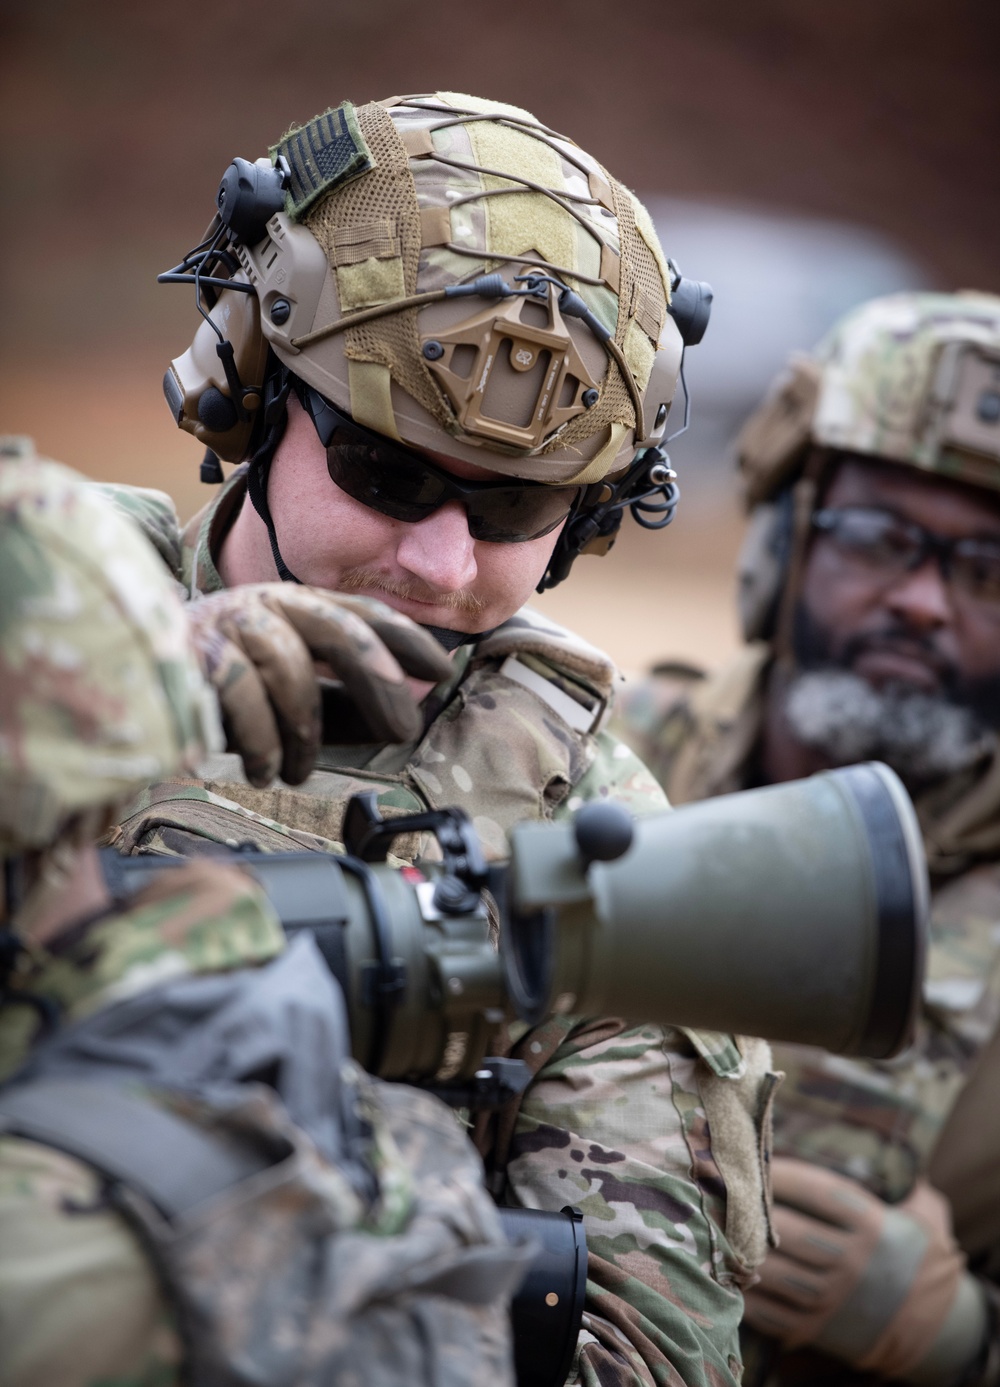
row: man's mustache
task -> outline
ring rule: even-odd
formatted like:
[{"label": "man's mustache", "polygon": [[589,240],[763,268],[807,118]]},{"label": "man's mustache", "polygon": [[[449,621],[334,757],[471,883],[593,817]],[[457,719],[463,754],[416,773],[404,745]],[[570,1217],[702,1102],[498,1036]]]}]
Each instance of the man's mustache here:
[{"label": "man's mustache", "polygon": [[897,622],[879,631],[860,633],[846,640],[837,664],[844,668],[852,668],[860,657],[866,653],[887,651],[920,660],[929,666],[937,675],[944,686],[953,687],[960,679],[959,672],[952,661],[942,654],[932,638],[922,633],[914,631]]},{"label": "man's mustache", "polygon": [[474,615],[481,613],[487,604],[472,593],[463,589],[456,592],[438,593],[415,580],[399,580],[379,571],[362,565],[344,571],[339,580],[337,589],[344,592],[364,592],[390,595],[406,600],[420,601]]}]

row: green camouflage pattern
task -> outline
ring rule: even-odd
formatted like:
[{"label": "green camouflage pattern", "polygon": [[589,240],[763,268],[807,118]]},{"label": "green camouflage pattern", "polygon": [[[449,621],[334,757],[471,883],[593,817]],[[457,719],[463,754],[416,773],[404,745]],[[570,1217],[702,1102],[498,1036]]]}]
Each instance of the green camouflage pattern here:
[{"label": "green camouflage pattern", "polygon": [[[618,676],[603,653],[526,608],[475,648],[463,647],[454,658],[452,675],[432,691],[425,704],[441,709],[419,741],[399,746],[323,747],[313,776],[295,789],[278,784],[259,791],[248,784],[235,755],[215,755],[203,765],[200,783],[176,783],[142,791],[123,819],[122,851],[181,851],[180,802],[197,803],[198,832],[228,845],[244,836],[277,843],[254,827],[245,836],[234,818],[234,804],[267,822],[272,832],[308,835],[308,844],[338,851],[343,810],[352,793],[376,788],[384,812],[409,813],[456,804],[468,810],[491,858],[506,856],[508,829],[525,818],[570,816],[588,799],[611,794],[638,814],[665,808],[663,794],[638,758],[601,728]],[[114,488],[116,503],[160,541],[160,551],[180,553],[181,568],[173,573],[193,593],[222,591],[223,585],[211,557],[212,543],[245,494],[245,474],[241,469],[231,476],[214,500],[185,527],[181,541],[163,542],[174,508],[159,504],[156,493]],[[509,658],[567,698],[594,727],[592,735],[572,727],[534,691],[503,674],[502,665]],[[401,856],[414,857],[430,847],[427,839],[400,847]],[[207,804],[220,811],[214,820]]]},{"label": "green camouflage pattern", "polygon": [[[766,1237],[764,1107],[771,1088],[764,1064],[748,1067],[731,1037],[620,1027],[620,1034],[613,1045],[582,1049],[570,1069],[543,1070],[529,1092],[523,1120],[527,1129],[539,1120],[533,1093],[561,1106],[560,1137],[518,1157],[514,1198],[557,1209],[581,1193],[576,1185],[565,1198],[560,1175],[571,1138],[585,1154],[595,1142],[629,1164],[624,1201],[594,1199],[585,1213],[588,1237],[603,1238],[611,1203],[624,1235],[605,1239],[588,1302],[593,1341],[578,1370],[586,1383],[717,1387],[739,1381],[740,1284],[763,1254]],[[425,705],[439,710],[416,747],[324,748],[317,771],[303,786],[257,790],[240,780],[235,757],[213,757],[202,781],[175,781],[146,790],[123,821],[118,846],[123,851],[190,853],[206,840],[231,844],[247,836],[266,849],[288,844],[338,852],[343,803],[356,789],[377,789],[383,810],[399,813],[458,802],[470,812],[491,857],[504,855],[508,827],[523,818],[566,818],[588,799],[614,797],[638,814],[664,809],[665,797],[641,762],[602,726],[616,681],[615,669],[601,653],[526,609],[477,647],[459,652],[451,679],[431,692]],[[184,532],[182,581],[189,591],[221,587],[210,554],[228,509],[241,501],[245,484],[238,473]],[[593,731],[571,727],[544,697],[500,672],[510,657],[581,708]],[[408,860],[428,851],[428,843],[397,840],[395,851]],[[600,1104],[581,1096],[592,1069],[602,1095]],[[613,1139],[606,1125],[620,1108],[629,1126]],[[700,1095],[710,1093],[721,1115],[713,1130]],[[647,1261],[630,1254],[651,1244],[656,1248]],[[141,497],[128,503],[139,510],[150,502]]]},{"label": "green camouflage pattern", "polygon": [[135,1237],[119,1215],[103,1203],[101,1178],[93,1170],[54,1150],[17,1138],[0,1139],[0,1357],[4,1387],[34,1387],[58,1383],[60,1387],[167,1387],[180,1381],[182,1348],[172,1312],[161,1295],[157,1276]]},{"label": "green camouflage pattern", "polygon": [[[35,944],[10,981],[12,992],[47,996],[58,1005],[62,1024],[72,1022],[154,985],[178,977],[225,971],[274,959],[284,949],[284,935],[277,917],[256,885],[241,871],[215,863],[193,862],[155,881],[129,910],[99,918],[82,934],[47,950]],[[10,1077],[23,1062],[38,1028],[38,1016],[29,1006],[7,1006],[0,1010],[0,1082]]]},{"label": "green camouflage pattern", "polygon": [[531,1254],[508,1245],[496,1209],[482,1187],[482,1167],[453,1112],[431,1096],[406,1085],[385,1083],[357,1074],[359,1098],[372,1133],[370,1149],[379,1184],[374,1201],[364,1205],[344,1179],[293,1126],[266,1086],[250,1084],[247,1103],[225,1113],[222,1125],[287,1139],[295,1155],[272,1168],[268,1180],[251,1177],[186,1221],[171,1245],[175,1272],[197,1321],[214,1326],[214,1347],[194,1340],[190,1354],[202,1371],[191,1375],[199,1382],[231,1381],[270,1387],[372,1382],[382,1387],[463,1387],[473,1380],[514,1387],[508,1302]]},{"label": "green camouflage pattern", "polygon": [[811,355],[796,354],[741,430],[736,449],[751,507],[768,500],[799,476],[811,446],[878,457],[995,490],[1000,489],[1000,296],[969,291],[956,294],[910,292],[872,300],[851,311],[830,330]]},{"label": "green camouflage pattern", "polygon": [[[265,1150],[277,1143],[294,1154],[185,1215],[170,1232],[137,1201],[126,1222],[108,1201],[96,1173],[67,1156],[23,1139],[0,1138],[0,1372],[5,1386],[146,1387],[219,1380],[220,1364],[236,1365],[238,1381],[373,1381],[417,1387],[487,1380],[499,1387],[513,1387],[507,1300],[525,1257],[507,1246],[493,1205],[482,1189],[482,1167],[451,1112],[429,1095],[352,1074],[371,1134],[367,1160],[375,1176],[374,1197],[364,1201],[292,1123],[272,1090],[247,1082],[238,1103],[214,1107],[211,1097],[146,1095],[204,1129],[253,1135]],[[59,1004],[61,1025],[71,1024],[158,984],[186,976],[226,973],[272,961],[285,948],[281,926],[260,890],[239,870],[216,862],[194,861],[155,880],[128,909],[63,937],[48,950],[34,949],[16,987]],[[36,1011],[10,1004],[0,1011],[0,1078],[9,1076],[28,1057],[38,1028]],[[182,1337],[174,1297],[211,1332]],[[148,1235],[173,1289],[168,1303],[143,1246]],[[293,1374],[275,1375],[275,1364],[295,1365]]]},{"label": "green camouflage pattern", "polygon": [[1000,424],[993,428],[993,447],[984,441],[982,458],[967,457],[948,436],[948,417],[954,407],[957,352],[973,347],[992,359],[994,390],[1000,378],[1000,298],[993,295],[908,293],[870,301],[845,317],[816,349],[822,376],[811,433],[813,441],[826,447],[876,455],[1000,490]]},{"label": "green camouflage pattern", "polygon": [[981,865],[943,884],[934,894],[923,1006],[914,1043],[896,1060],[863,1064],[800,1047],[776,1047],[776,1062],[787,1071],[787,1087],[776,1110],[775,1139],[778,1151],[811,1160],[857,1178],[873,1193],[893,1204],[903,1200],[927,1165],[949,1115],[980,1052],[1000,1025],[1000,864]]},{"label": "green camouflage pattern", "polygon": [[[738,563],[738,607],[742,633],[748,642],[787,627],[796,594],[787,589],[786,574],[800,572],[812,531],[812,513],[839,455],[845,452],[889,461],[994,492],[1000,489],[1000,296],[969,291],[957,294],[903,293],[863,303],[838,322],[811,355],[796,353],[743,426],[735,445],[744,502],[752,517]],[[794,514],[789,537],[779,498],[791,489]]]},{"label": "green camouflage pattern", "polygon": [[0,678],[5,692],[0,711],[0,854],[48,845],[65,819],[86,809],[120,803],[144,783],[194,765],[215,736],[218,720],[190,643],[187,624],[173,583],[138,531],[84,479],[52,462],[27,461],[0,463]]},{"label": "green camouflage pattern", "polygon": [[[358,107],[358,119],[370,143],[381,143],[374,170],[329,193],[302,218],[330,263],[337,286],[336,319],[355,310],[445,288],[498,269],[507,279],[537,264],[569,282],[613,336],[628,362],[640,394],[646,389],[659,339],[667,320],[671,277],[648,212],[592,156],[518,107],[451,91]],[[635,409],[618,371],[589,330],[566,317],[567,331],[584,357],[602,398],[560,425],[536,446],[490,441],[491,469],[557,483],[580,471],[586,460],[577,445],[595,440],[608,445],[614,425],[621,436],[590,481],[629,460]],[[434,304],[384,316],[345,331],[343,350],[348,360],[378,364],[456,440],[474,447],[483,440],[467,430],[418,348],[418,338],[439,323]],[[333,337],[304,343],[293,354],[264,318],[264,329],[278,355],[296,373],[358,417],[365,398],[354,399],[335,360],[341,348]],[[479,318],[486,304],[472,297],[464,321]],[[407,417],[397,410],[394,425],[412,443]]]},{"label": "green camouflage pattern", "polygon": [[[157,1278],[133,1233],[101,1197],[101,1181],[91,1169],[55,1151],[19,1139],[0,1138],[0,1360],[5,1387],[33,1387],[49,1383],[72,1387],[165,1387],[179,1381],[181,1347],[172,1312],[162,1298]],[[172,977],[237,968],[275,958],[285,946],[282,929],[261,891],[241,872],[214,864],[192,863],[156,883],[127,912],[103,918],[89,930],[48,951],[33,945],[28,964],[12,980],[13,990],[49,997],[59,1005],[63,1025]],[[25,1060],[38,1032],[38,1013],[28,1006],[7,1005],[0,1009],[0,1080],[8,1078]]]},{"label": "green camouflage pattern", "polygon": [[[913,1044],[893,1060],[878,1062],[845,1058],[807,1047],[774,1046],[774,1064],[786,1074],[774,1107],[774,1151],[808,1160],[853,1178],[886,1202],[899,1203],[926,1169],[949,1116],[979,1056],[1000,1025],[1000,868],[994,839],[983,842],[980,824],[965,838],[951,834],[946,821],[984,787],[963,777],[950,789],[915,801],[932,869],[930,940],[923,1003]],[[746,788],[750,760],[762,726],[765,682],[774,656],[765,644],[747,647],[729,666],[710,678],[682,666],[671,666],[627,688],[616,709],[615,730],[647,757],[675,804]],[[861,1381],[842,1365],[831,1369],[830,1381]],[[802,1369],[808,1381],[819,1380],[811,1357]],[[994,828],[999,817],[996,797],[991,798]],[[790,1366],[787,1382],[798,1381]],[[992,767],[983,778],[996,778]]]},{"label": "green camouflage pattern", "polygon": [[[528,189],[493,198],[458,201],[474,193],[503,187],[506,180],[479,173],[472,165],[495,166],[507,156],[508,166],[563,194],[591,197],[586,173],[561,150],[534,139],[528,134],[489,122],[445,124],[446,112],[399,107],[392,114],[400,130],[432,131],[435,150],[446,158],[467,167],[462,169],[430,159],[413,159],[410,166],[420,210],[449,209],[451,242],[480,256],[464,255],[443,245],[423,248],[418,276],[418,292],[442,288],[499,267],[491,251],[510,256],[533,252],[563,269],[601,280],[601,254],[598,243],[580,224],[545,197]],[[607,284],[577,284],[579,294],[611,333],[616,329],[618,311],[617,297]],[[584,201],[578,209],[617,255],[621,254],[617,220],[602,213],[601,207]],[[514,120],[535,120],[523,110],[452,93],[437,94],[456,107],[508,112]],[[598,161],[565,140],[566,150],[597,176],[604,177]]]},{"label": "green camouflage pattern", "polygon": [[[586,1308],[572,1380],[588,1387],[616,1387],[620,1384],[722,1383],[741,1376],[742,1366],[732,1346],[742,1311],[740,1288],[749,1284],[766,1248],[766,1163],[769,1050],[762,1042],[742,1042],[743,1054],[729,1037],[608,1021],[587,1022],[557,1017],[523,1038],[516,1052],[530,1061],[532,1047],[556,1043],[520,1107],[506,1157],[506,1201],[534,1208],[579,1207],[585,1216],[589,1254]],[[745,1140],[734,1140],[733,1118],[747,1104]],[[667,1305],[686,1308],[683,1316],[664,1312]]]}]

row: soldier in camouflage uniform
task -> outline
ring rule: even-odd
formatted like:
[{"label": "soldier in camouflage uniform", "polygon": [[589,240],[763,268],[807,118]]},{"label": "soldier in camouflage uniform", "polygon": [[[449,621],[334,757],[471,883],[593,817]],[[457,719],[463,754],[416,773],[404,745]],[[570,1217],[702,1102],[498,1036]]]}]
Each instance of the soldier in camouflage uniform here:
[{"label": "soldier in camouflage uniform", "polygon": [[198,860],[166,874],[127,904],[110,900],[92,843],[144,781],[193,768],[219,721],[190,643],[183,605],[146,541],[87,483],[54,463],[8,460],[0,462],[0,843],[5,885],[0,933],[0,1380],[7,1387],[79,1387],[233,1383],[258,1387],[354,1380],[402,1383],[513,1382],[507,1300],[525,1259],[506,1244],[479,1165],[449,1110],[427,1095],[361,1075],[350,1062],[342,1000],[313,947],[286,946],[279,922],[258,888],[236,868]]},{"label": "soldier in camouflage uniform", "polygon": [[758,1332],[755,1380],[786,1383],[898,1380],[924,1384],[985,1384],[999,1381],[1000,1135],[995,1115],[1000,1011],[1000,639],[1000,299],[983,294],[903,294],[866,304],[837,325],[812,357],[798,357],[744,430],[738,444],[751,520],[741,564],[741,615],[748,644],[730,667],[710,678],[681,665],[665,665],[622,699],[619,729],[656,770],[674,803],[690,801],[865,758],[883,759],[898,771],[916,801],[933,884],[932,942],[917,1043],[890,1063],[865,1063],[782,1046],[775,1061],[788,1072],[776,1103],[774,1185],[781,1250],[770,1255],[748,1300],[747,1321]]},{"label": "soldier in camouflage uniform", "polygon": [[[590,156],[519,109],[448,92],[331,110],[283,138],[268,161],[233,163],[220,192],[221,218],[172,275],[199,279],[209,319],[164,384],[176,421],[210,448],[202,476],[222,481],[218,458],[240,463],[211,504],[182,530],[166,496],[116,489],[118,503],[141,521],[185,589],[223,701],[231,752],[211,758],[196,781],[158,783],[123,816],[116,840],[122,852],[184,853],[249,838],[263,848],[338,848],[347,798],[371,788],[388,814],[459,804],[469,812],[491,858],[505,855],[508,830],[521,819],[565,818],[586,800],[610,795],[640,814],[665,807],[663,794],[640,762],[604,729],[617,674],[604,654],[522,606],[535,586],[560,580],[579,551],[605,553],[632,498],[657,496],[671,475],[659,450],[683,344],[674,312],[691,287],[667,266],[646,210]],[[737,1335],[742,1296],[767,1243],[760,1149],[769,1087],[767,1047],[732,1037],[567,1018],[506,1040],[538,1073],[520,1108],[479,1130],[498,1198],[537,1208],[582,1207],[591,1254],[587,1315],[573,1378],[585,1383],[733,1384],[741,1374]],[[292,607],[322,590],[373,595],[432,631],[451,656],[446,675],[410,684],[421,705],[420,727],[392,743],[361,697],[338,703],[338,733],[319,749],[311,775],[302,757],[282,760],[294,690],[312,682]],[[236,692],[249,667],[261,671],[275,711],[269,745],[247,748],[243,730],[256,724]],[[260,788],[278,758],[284,784]],[[396,844],[413,857],[428,844]]]}]

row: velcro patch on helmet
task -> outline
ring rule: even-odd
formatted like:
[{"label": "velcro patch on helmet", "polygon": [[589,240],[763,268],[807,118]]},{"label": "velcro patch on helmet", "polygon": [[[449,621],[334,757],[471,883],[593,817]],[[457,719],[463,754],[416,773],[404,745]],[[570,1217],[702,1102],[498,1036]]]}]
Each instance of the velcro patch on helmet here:
[{"label": "velcro patch on helmet", "polygon": [[353,103],[346,102],[316,117],[305,125],[292,130],[270,150],[272,157],[283,156],[288,163],[290,174],[286,198],[286,210],[290,218],[297,221],[315,203],[333,189],[372,169],[375,161],[359,127]]},{"label": "velcro patch on helmet", "polygon": [[401,244],[396,220],[392,218],[382,218],[375,222],[352,226],[334,228],[332,249],[334,262],[338,267],[360,263],[370,258],[381,259],[398,258],[401,254]]},{"label": "velcro patch on helmet", "polygon": [[658,342],[665,323],[667,310],[665,300],[662,294],[656,295],[637,281],[633,281],[631,314],[654,344]]}]

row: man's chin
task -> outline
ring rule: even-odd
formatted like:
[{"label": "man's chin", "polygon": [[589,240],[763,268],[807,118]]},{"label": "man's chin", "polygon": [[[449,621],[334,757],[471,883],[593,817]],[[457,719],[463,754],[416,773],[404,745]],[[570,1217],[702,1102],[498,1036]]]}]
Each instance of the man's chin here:
[{"label": "man's chin", "polygon": [[803,672],[794,676],[784,695],[784,712],[790,731],[801,744],[821,753],[829,765],[845,765],[869,759],[885,761],[913,788],[964,770],[996,751],[996,734],[969,708],[955,704],[935,690],[918,689],[905,680],[886,681],[880,688],[856,668],[850,671],[832,669]]}]

